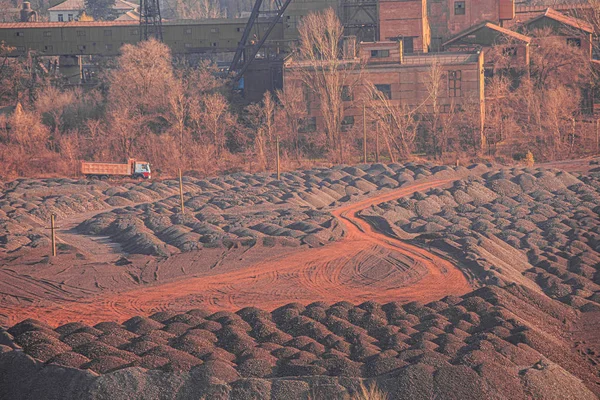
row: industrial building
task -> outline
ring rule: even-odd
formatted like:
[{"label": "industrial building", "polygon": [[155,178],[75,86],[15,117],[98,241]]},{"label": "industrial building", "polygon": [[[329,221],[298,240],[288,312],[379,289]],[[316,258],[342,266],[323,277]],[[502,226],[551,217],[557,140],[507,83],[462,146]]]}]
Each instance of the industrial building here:
[{"label": "industrial building", "polygon": [[[298,38],[298,22],[309,13],[333,7],[344,26],[345,35],[356,37],[360,51],[373,47],[402,49],[402,53],[385,60],[366,60],[363,73],[372,81],[385,81],[391,88],[391,98],[410,105],[423,97],[422,87],[417,84],[433,60],[440,61],[445,71],[459,71],[462,81],[461,93],[451,101],[459,103],[461,98],[475,99],[484,106],[483,76],[493,74],[495,65],[493,57],[486,58],[489,48],[503,44],[507,47],[505,53],[512,57],[511,68],[526,69],[529,63],[530,29],[548,27],[571,43],[584,47],[592,57],[592,26],[567,14],[575,9],[579,12],[586,9],[581,4],[553,8],[516,6],[514,0],[288,0],[277,2],[277,10],[261,12],[262,0],[258,0],[248,18],[193,21],[165,21],[160,24],[160,37],[171,49],[174,54],[229,54],[233,59],[230,71],[236,75],[247,99],[258,100],[265,91],[284,88],[294,79],[290,65],[291,44]],[[22,23],[0,24],[0,40],[15,48],[11,56],[60,56],[60,69],[76,79],[81,56],[116,56],[124,43],[132,44],[144,39],[144,25],[136,21],[92,22],[31,22],[35,18],[25,18],[32,12],[25,2]],[[446,95],[456,82],[447,79]],[[464,53],[462,57],[456,56],[457,52]]]}]

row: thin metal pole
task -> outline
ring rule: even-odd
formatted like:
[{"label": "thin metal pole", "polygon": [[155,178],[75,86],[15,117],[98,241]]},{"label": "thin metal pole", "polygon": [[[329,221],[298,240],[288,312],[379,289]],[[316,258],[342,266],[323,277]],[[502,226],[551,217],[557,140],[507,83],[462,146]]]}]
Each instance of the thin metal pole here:
[{"label": "thin metal pole", "polygon": [[596,153],[600,153],[600,119],[596,121]]},{"label": "thin metal pole", "polygon": [[366,105],[367,104],[363,103],[363,161],[366,165],[367,161],[367,139],[366,120]]},{"label": "thin metal pole", "polygon": [[276,139],[276,168],[277,180],[280,180],[280,150],[279,137],[277,134]]},{"label": "thin metal pole", "polygon": [[56,255],[56,247],[55,228],[55,215],[53,214],[51,214],[51,234],[52,252],[52,256],[55,257]]},{"label": "thin metal pole", "polygon": [[184,214],[185,214],[184,198],[183,192],[182,173],[181,168],[179,168],[179,189],[180,193],[181,213]]},{"label": "thin metal pole", "polygon": [[376,149],[376,163],[379,163],[379,152],[380,154],[379,145],[379,121],[376,121],[376,143],[375,141]]}]

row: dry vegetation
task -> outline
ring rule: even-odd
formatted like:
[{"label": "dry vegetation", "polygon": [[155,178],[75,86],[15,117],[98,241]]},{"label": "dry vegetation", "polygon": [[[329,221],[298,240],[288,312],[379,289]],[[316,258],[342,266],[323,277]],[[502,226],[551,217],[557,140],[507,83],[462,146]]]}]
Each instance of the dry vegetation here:
[{"label": "dry vegetation", "polygon": [[[203,175],[242,170],[253,172],[274,169],[275,138],[280,138],[284,167],[296,168],[313,160],[338,163],[358,160],[362,152],[362,127],[344,127],[344,91],[358,84],[361,64],[346,65],[340,58],[341,25],[331,10],[322,14],[311,14],[301,22],[298,55],[302,61],[322,66],[302,76],[303,88],[266,95],[261,103],[246,105],[231,92],[228,79],[220,78],[214,66],[203,62],[194,65],[172,57],[168,48],[155,41],[123,46],[122,55],[113,63],[109,61],[95,88],[70,87],[55,77],[45,75],[37,58],[14,60],[3,57],[0,72],[0,102],[11,105],[20,104],[16,111],[0,115],[0,177],[77,174],[79,159],[121,161],[131,156],[150,161],[158,173],[171,174],[178,168],[197,171]],[[409,159],[416,152],[441,160],[473,159],[494,153],[501,158],[525,158],[528,149],[538,161],[577,157],[598,151],[596,124],[584,115],[581,105],[584,95],[595,86],[596,77],[581,49],[569,45],[546,32],[531,32],[536,44],[531,47],[531,70],[518,78],[502,64],[502,46],[498,48],[496,75],[487,83],[486,120],[485,136],[481,137],[477,109],[467,107],[442,110],[437,100],[443,85],[439,65],[433,64],[427,85],[427,97],[432,105],[427,111],[394,104],[379,96],[373,86],[367,99],[354,99],[368,103],[368,119],[376,122],[368,131],[378,131],[380,151],[375,157],[392,161]],[[306,98],[320,98],[324,127],[314,132],[307,128]],[[6,54],[7,48],[1,47],[0,54]]]}]

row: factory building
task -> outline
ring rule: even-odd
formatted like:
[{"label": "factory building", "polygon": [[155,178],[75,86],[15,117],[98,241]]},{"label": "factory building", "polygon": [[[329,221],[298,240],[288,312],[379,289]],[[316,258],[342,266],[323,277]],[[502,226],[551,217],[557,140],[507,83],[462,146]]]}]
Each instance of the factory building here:
[{"label": "factory building", "polygon": [[[351,129],[354,125],[363,126],[363,106],[373,95],[368,87],[375,87],[391,106],[411,110],[424,115],[432,112],[434,100],[442,113],[469,108],[476,109],[482,126],[485,113],[483,54],[482,52],[404,53],[403,42],[387,41],[378,42],[363,42],[359,44],[356,56],[345,59],[340,68],[344,68],[346,86],[343,89],[344,112],[343,129]],[[306,92],[307,125],[309,130],[323,128],[323,118],[320,111],[320,101],[317,95],[306,91],[306,86],[303,79],[305,69],[313,69],[314,65],[295,60],[291,56],[285,63],[283,71],[283,90],[301,90]],[[432,96],[431,89],[434,68],[437,68],[438,85],[436,97]]]}]

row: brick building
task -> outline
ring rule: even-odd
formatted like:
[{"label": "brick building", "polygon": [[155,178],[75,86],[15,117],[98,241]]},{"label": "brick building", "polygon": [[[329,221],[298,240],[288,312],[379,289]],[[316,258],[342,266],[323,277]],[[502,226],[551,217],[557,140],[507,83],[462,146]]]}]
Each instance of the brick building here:
[{"label": "brick building", "polygon": [[[367,89],[367,83],[374,85],[393,105],[419,109],[419,113],[424,115],[431,112],[432,100],[427,87],[431,79],[432,64],[437,63],[441,69],[440,92],[437,101],[442,112],[465,108],[468,104],[477,108],[483,125],[485,103],[484,92],[483,53],[476,52],[404,54],[403,49],[403,42],[364,42],[359,44],[358,56],[344,61],[347,71],[355,77],[347,80],[353,87],[343,91],[343,99],[345,104],[343,127],[347,129],[362,124],[363,103],[366,96],[371,96]],[[309,93],[303,83],[301,69],[313,68],[312,64],[299,62],[290,57],[284,64],[283,73],[283,82],[284,90],[305,90],[309,130],[323,129],[323,123],[319,105],[319,99],[314,93]]]},{"label": "brick building", "polygon": [[458,51],[471,50],[480,48],[484,55],[485,64],[484,62],[485,73],[487,77],[492,77],[498,68],[518,72],[527,70],[529,65],[530,59],[529,53],[530,49],[531,37],[512,31],[489,22],[483,22],[468,29],[460,33],[451,39],[442,44],[445,51]]}]

